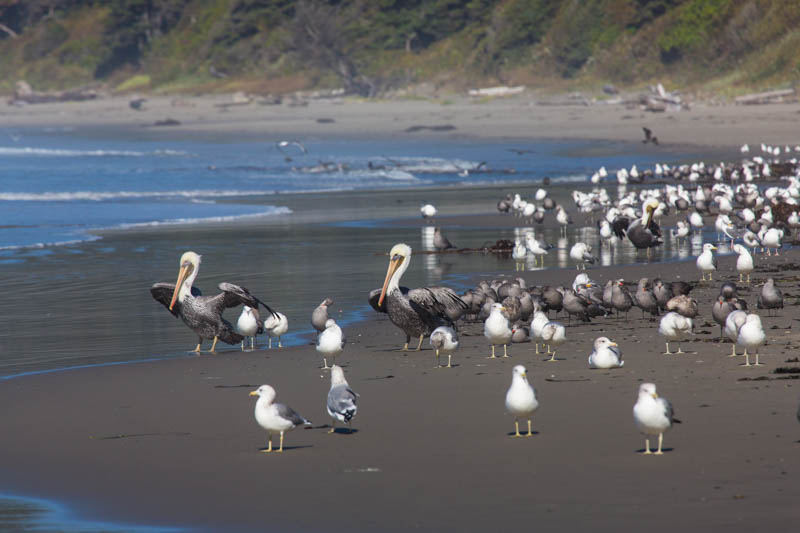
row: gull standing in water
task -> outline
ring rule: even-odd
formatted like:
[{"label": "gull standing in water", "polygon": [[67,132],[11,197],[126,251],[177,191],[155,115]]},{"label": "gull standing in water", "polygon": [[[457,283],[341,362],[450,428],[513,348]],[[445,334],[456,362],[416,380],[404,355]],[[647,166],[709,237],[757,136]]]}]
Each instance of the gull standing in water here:
[{"label": "gull standing in water", "polygon": [[512,371],[512,382],[506,394],[505,405],[507,411],[515,417],[515,428],[516,432],[514,437],[522,437],[519,431],[519,418],[528,418],[528,432],[525,436],[529,437],[533,435],[531,428],[531,414],[538,408],[539,404],[536,398],[535,391],[528,381],[525,367],[521,365],[516,365]]},{"label": "gull standing in water", "polygon": [[421,214],[423,218],[427,222],[433,223],[435,215],[437,214],[437,209],[431,204],[424,204],[420,209]]},{"label": "gull standing in water", "polygon": [[241,347],[243,352],[246,338],[250,337],[251,350],[254,349],[255,334],[264,332],[257,309],[254,309],[244,304],[241,314],[238,319],[236,327],[236,332],[246,337],[242,340]]},{"label": "gull standing in water", "polygon": [[360,396],[350,388],[348,383],[344,376],[344,372],[340,366],[334,364],[331,368],[331,386],[327,398],[327,411],[333,420],[329,433],[335,433],[335,424],[337,420],[347,424],[349,430],[351,422],[357,411],[357,398]]},{"label": "gull standing in water", "polygon": [[430,340],[431,346],[435,349],[436,361],[436,368],[442,368],[439,360],[440,354],[444,354],[448,356],[448,364],[446,368],[451,368],[451,355],[458,349],[459,343],[457,334],[454,329],[447,326],[440,326],[431,333]]},{"label": "gull standing in water", "polygon": [[199,271],[202,256],[190,251],[181,256],[179,274],[175,285],[161,282],[154,284],[149,291],[155,300],[163,304],[176,318],[180,317],[186,325],[198,335],[198,343],[193,351],[199,353],[204,339],[214,339],[210,351],[214,354],[218,340],[234,345],[243,341],[244,337],[234,331],[234,327],[221,316],[225,309],[245,304],[256,310],[259,304],[266,308],[270,313],[274,313],[269,307],[242,287],[224,282],[217,286],[223,292],[214,296],[203,296],[193,285]]},{"label": "gull standing in water", "polygon": [[283,452],[284,434],[301,425],[311,425],[311,422],[301,416],[291,408],[281,403],[273,403],[277,392],[269,385],[262,385],[257,390],[250,392],[250,396],[259,396],[255,406],[255,418],[258,424],[267,431],[269,436],[268,447],[264,452],[272,452],[272,435],[277,432],[280,436],[280,444],[277,452]]},{"label": "gull standing in water", "polygon": [[511,342],[512,333],[511,326],[508,319],[504,314],[505,309],[502,304],[496,303],[491,305],[491,311],[484,324],[484,334],[490,342],[492,350],[492,355],[488,358],[495,358],[495,345],[503,344],[504,352],[503,357],[508,357],[507,352],[507,344]]},{"label": "gull standing in water", "polygon": [[323,355],[324,364],[323,369],[328,369],[327,356],[331,356],[334,363],[336,355],[342,352],[346,343],[346,339],[343,332],[334,319],[328,319],[326,323],[326,328],[318,336],[316,346],[316,350]]},{"label": "gull standing in water", "polygon": [[526,246],[522,243],[520,239],[516,239],[515,244],[512,250],[512,257],[515,262],[515,271],[525,270],[524,262],[527,255],[527,251]]},{"label": "gull standing in water", "polygon": [[272,338],[277,336],[278,342],[278,348],[282,348],[281,340],[281,336],[288,332],[288,320],[286,316],[279,312],[275,312],[264,320],[263,325],[264,329],[268,335],[269,339],[268,346],[270,350],[272,347]]},{"label": "gull standing in water", "polygon": [[403,350],[407,351],[411,336],[419,337],[417,352],[421,349],[423,338],[440,325],[449,325],[453,314],[462,313],[468,309],[467,304],[451,289],[444,287],[430,287],[414,289],[404,292],[398,283],[409,266],[412,252],[411,248],[405,244],[397,244],[389,251],[390,262],[378,302],[379,308],[386,300],[386,309],[391,321],[407,335]]},{"label": "gull standing in water", "polygon": [[713,255],[713,251],[718,249],[712,243],[705,243],[703,246],[703,252],[697,257],[696,262],[697,269],[702,272],[702,281],[706,281],[706,274],[708,274],[708,280],[713,281],[712,273],[717,269],[717,262],[715,256]]},{"label": "gull standing in water", "polygon": [[569,251],[570,258],[580,265],[576,265],[576,269],[586,269],[586,262],[593,264],[596,262],[596,258],[591,253],[591,246],[588,245],[582,242],[576,242]]},{"label": "gull standing in water", "polygon": [[[657,396],[655,383],[642,383],[639,388],[638,398],[633,410],[634,421],[638,429],[646,435],[658,435],[658,448],[655,454],[662,455],[663,433],[671,428],[674,423],[681,423],[681,421],[675,418],[672,405],[667,399]],[[648,437],[645,442],[644,454],[652,454]]]}]

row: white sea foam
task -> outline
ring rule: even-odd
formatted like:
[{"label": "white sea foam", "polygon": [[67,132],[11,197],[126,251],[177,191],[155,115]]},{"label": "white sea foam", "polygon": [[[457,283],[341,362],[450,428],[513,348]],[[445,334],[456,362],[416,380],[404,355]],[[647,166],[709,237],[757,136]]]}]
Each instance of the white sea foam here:
[{"label": "white sea foam", "polygon": [[190,155],[186,152],[177,150],[162,149],[151,152],[147,152],[127,150],[102,150],[104,149],[90,150],[56,149],[48,148],[23,147],[0,147],[0,156],[31,156],[54,157],[139,157],[156,155],[157,156],[183,156]]},{"label": "white sea foam", "polygon": [[274,194],[274,191],[232,190],[175,190],[173,191],[85,191],[63,192],[48,191],[39,193],[15,192],[6,192],[0,193],[0,201],[105,201],[119,199],[165,198],[188,198],[192,199],[203,198],[251,196]]},{"label": "white sea foam", "polygon": [[133,229],[135,228],[154,227],[168,225],[179,225],[209,223],[229,222],[279,215],[291,214],[294,212],[290,208],[283,206],[272,206],[269,210],[250,214],[223,216],[188,218],[169,219],[158,221],[153,221],[134,223],[128,223],[97,229],[100,230]]},{"label": "white sea foam", "polygon": [[103,237],[87,234],[84,238],[50,242],[43,242],[28,244],[16,245],[0,246],[0,250],[11,250],[34,249],[40,249],[58,246],[65,246],[78,244],[100,240]]}]

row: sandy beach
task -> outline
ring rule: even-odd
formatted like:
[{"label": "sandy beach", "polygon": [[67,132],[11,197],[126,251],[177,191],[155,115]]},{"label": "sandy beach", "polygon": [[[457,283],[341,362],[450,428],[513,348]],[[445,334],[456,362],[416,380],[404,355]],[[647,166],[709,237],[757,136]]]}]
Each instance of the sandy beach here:
[{"label": "sandy beach", "polygon": [[[797,374],[775,374],[778,367],[796,367],[800,337],[796,326],[800,252],[790,248],[777,257],[758,256],[752,286],[741,286],[741,295],[755,311],[758,287],[771,275],[783,290],[787,308],[772,318],[761,312],[769,343],[761,351],[765,366],[744,368],[741,358],[729,359],[730,343],[720,343],[710,310],[721,280],[735,280],[734,257],[723,256],[714,282],[698,285],[693,292],[701,313],[686,355],[664,355],[657,325],[633,310],[628,319],[602,318],[567,328],[567,341],[552,364],[534,353],[532,344],[511,345],[509,359],[490,360],[482,324],[464,324],[453,369],[437,369],[427,340],[421,352],[398,352],[405,336],[384,317],[370,316],[346,327],[348,342],[340,361],[352,388],[361,395],[354,433],[329,434],[325,401],[330,379],[311,343],[277,350],[235,351],[29,375],[0,381],[0,404],[5,405],[4,438],[0,440],[0,490],[64,502],[75,514],[120,523],[184,528],[194,531],[479,531],[531,527],[546,531],[613,530],[793,531],[800,444]],[[218,140],[228,134],[268,139],[301,137],[457,139],[592,139],[598,154],[613,152],[615,142],[639,143],[645,124],[660,137],[661,146],[641,145],[640,150],[695,153],[713,160],[736,160],[741,143],[796,144],[798,104],[744,107],[697,104],[689,111],[654,114],[617,105],[543,106],[529,93],[517,98],[475,102],[460,98],[444,101],[311,101],[308,106],[223,106],[231,97],[149,97],[144,111],[133,111],[123,96],[83,103],[0,108],[0,120],[5,128],[63,128],[96,132],[107,128],[131,137],[200,136]],[[119,297],[137,301],[132,310],[156,306],[142,288],[153,282],[153,272],[173,274],[176,248],[205,239],[219,242],[228,236],[225,223],[206,227],[188,226],[166,237],[159,227],[102,240],[109,252],[88,246],[87,285],[129,271],[135,283],[117,287]],[[659,393],[671,400],[682,423],[666,434],[664,456],[641,456],[645,438],[634,427],[632,412],[640,382],[656,382]],[[251,391],[265,383],[275,386],[278,398],[312,421],[314,426],[288,433],[284,454],[261,454],[267,435],[254,421]],[[518,223],[477,206],[500,191],[473,189],[444,203],[442,224],[464,231],[517,227]],[[512,439],[513,419],[503,408],[514,364],[524,364],[542,403],[533,420],[534,438]],[[587,272],[598,282],[621,278],[633,284],[642,276],[697,282],[699,275],[693,260],[596,267]],[[302,218],[280,217],[268,233],[255,225],[245,227],[244,244],[256,245],[268,237],[273,248],[287,231],[301,233],[326,218],[315,216],[329,197],[321,194],[287,198],[288,207],[307,206]],[[588,370],[587,359],[594,339],[604,334],[620,344],[626,363],[614,371]],[[425,197],[415,190],[380,222],[386,231],[418,237],[422,220],[398,215]],[[368,235],[361,244],[364,294],[384,280],[385,260]],[[272,269],[267,253],[255,266],[218,258],[204,274],[207,285],[233,268],[244,282]],[[121,309],[119,316],[88,315],[110,335],[118,328],[147,330],[150,318]],[[520,273],[529,285],[570,285],[577,272],[572,267]],[[136,250],[150,235],[152,239],[139,262],[111,264],[113,248]],[[60,265],[56,259],[38,269],[30,288],[57,283]],[[463,285],[512,274],[513,267],[464,277]],[[195,337],[176,321],[163,341],[186,338],[187,350]],[[366,193],[353,218],[378,219]],[[28,306],[20,316],[33,321],[40,317],[37,306]],[[405,131],[415,126],[454,126],[443,131]],[[169,117],[181,125],[156,128],[153,122]],[[59,295],[81,295],[84,281]],[[81,342],[95,342],[92,331],[81,329]],[[6,280],[18,284],[26,273],[15,271]],[[157,320],[172,319],[160,308]],[[46,338],[55,347],[63,339]],[[422,270],[417,257],[411,270]]]},{"label": "sandy beach", "polygon": [[[798,396],[796,383],[772,372],[796,356],[800,337],[795,331],[793,284],[798,281],[797,251],[761,261],[754,277],[754,286],[773,274],[786,289],[789,305],[780,316],[764,319],[770,343],[762,350],[764,367],[743,368],[739,359],[729,359],[730,344],[720,344],[709,310],[718,283],[699,285],[692,294],[702,306],[693,340],[684,344],[691,354],[666,356],[655,324],[632,311],[628,320],[610,318],[568,328],[568,340],[555,363],[544,362],[530,344],[512,345],[509,359],[490,360],[480,324],[465,325],[453,369],[433,369],[433,353],[426,343],[421,353],[399,353],[403,335],[382,316],[347,329],[349,343],[339,360],[361,401],[353,433],[326,434],[330,420],[323,409],[329,381],[312,346],[191,357],[175,360],[78,370],[14,379],[0,386],[0,403],[12,407],[5,416],[5,437],[0,444],[4,483],[21,491],[65,500],[77,510],[100,518],[214,531],[319,531],[324,530],[389,531],[474,531],[535,525],[538,529],[607,531],[636,527],[663,532],[677,528],[737,531],[757,529],[792,531],[800,433],[795,416]],[[273,384],[282,400],[315,423],[313,428],[289,433],[285,454],[264,454],[265,434],[253,421],[250,391],[263,383]],[[633,425],[631,410],[641,381],[654,381],[684,422],[666,435],[664,457],[640,456],[644,441]],[[503,400],[514,364],[525,364],[542,403],[533,423],[535,437],[512,440],[513,419],[503,411]],[[660,275],[669,280],[698,280],[693,262],[590,269],[594,280]],[[607,334],[621,345],[627,365],[614,371],[589,370],[586,361],[594,337]],[[576,272],[566,269],[522,274],[532,284],[570,284]],[[721,279],[733,279],[731,258],[721,260]],[[755,308],[755,290],[743,286],[742,295]]]},{"label": "sandy beach", "polygon": [[[796,125],[800,104],[782,104],[754,106],[718,105],[702,102],[695,103],[690,110],[653,113],[619,104],[573,105],[540,105],[549,98],[540,98],[532,90],[515,97],[489,100],[450,95],[440,99],[368,101],[349,99],[329,99],[309,100],[305,106],[245,104],[236,106],[229,95],[180,96],[149,96],[141,112],[129,108],[129,97],[119,96],[84,102],[29,105],[21,108],[7,106],[0,109],[0,122],[7,127],[32,127],[131,128],[130,135],[157,135],[190,134],[217,138],[226,133],[247,134],[273,141],[278,138],[371,138],[376,137],[482,139],[583,139],[638,142],[643,139],[642,126],[648,126],[660,140],[660,145],[642,147],[648,150],[664,150],[693,146],[701,153],[714,149],[736,149],[744,143],[793,144],[799,142]],[[173,126],[154,126],[155,122],[169,119],[179,122]]]}]

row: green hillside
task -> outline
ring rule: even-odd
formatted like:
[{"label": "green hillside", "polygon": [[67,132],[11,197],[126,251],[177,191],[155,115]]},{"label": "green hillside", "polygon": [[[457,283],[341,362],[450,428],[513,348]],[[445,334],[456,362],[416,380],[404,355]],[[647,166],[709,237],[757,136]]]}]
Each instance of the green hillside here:
[{"label": "green hillside", "polygon": [[8,92],[22,78],[38,89],[56,89],[102,83],[116,90],[285,92],[301,89],[346,87],[349,92],[371,97],[424,82],[452,90],[499,83],[554,89],[595,88],[607,83],[630,87],[660,81],[669,86],[725,94],[793,84],[800,74],[800,2],[759,0],[340,0],[0,0],[0,91]]}]

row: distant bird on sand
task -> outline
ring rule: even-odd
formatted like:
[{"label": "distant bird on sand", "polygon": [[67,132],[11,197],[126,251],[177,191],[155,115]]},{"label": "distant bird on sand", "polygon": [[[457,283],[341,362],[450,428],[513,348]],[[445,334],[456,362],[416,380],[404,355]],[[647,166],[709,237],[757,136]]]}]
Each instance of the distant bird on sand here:
[{"label": "distant bird on sand", "polygon": [[263,327],[269,337],[268,348],[272,349],[272,338],[277,336],[278,344],[278,348],[282,348],[281,336],[288,332],[288,320],[286,316],[280,312],[276,312],[264,319]]},{"label": "distant bird on sand", "polygon": [[311,323],[314,328],[318,332],[324,331],[329,316],[327,308],[333,304],[333,300],[331,298],[327,298],[322,301],[318,307],[312,312]]},{"label": "distant bird on sand", "polygon": [[[658,448],[655,454],[662,455],[663,433],[670,429],[674,423],[681,423],[681,421],[675,418],[672,405],[667,399],[657,396],[655,383],[642,383],[639,388],[638,398],[633,410],[634,421],[638,429],[646,435],[658,435]],[[649,436],[645,441],[645,447],[644,454],[651,454]]]},{"label": "distant bird on sand", "polygon": [[336,355],[342,352],[346,343],[346,339],[343,332],[334,319],[328,319],[326,323],[326,328],[318,336],[316,346],[316,351],[323,355],[324,364],[323,369],[328,369],[327,358],[330,355],[334,364]]},{"label": "distant bird on sand", "polygon": [[454,329],[447,326],[440,326],[433,331],[430,337],[430,345],[434,348],[436,357],[436,368],[441,368],[439,360],[440,355],[444,354],[448,356],[448,364],[446,368],[451,368],[451,355],[458,349],[459,343],[457,334]]},{"label": "distant bird on sand", "polygon": [[272,435],[277,432],[280,436],[280,442],[278,452],[283,452],[284,434],[301,425],[311,425],[311,422],[301,416],[285,404],[273,403],[276,395],[274,388],[268,385],[262,385],[257,390],[250,392],[250,396],[259,396],[255,406],[255,418],[258,424],[269,433],[268,448],[263,452],[272,452]]},{"label": "distant bird on sand", "polygon": [[525,367],[521,365],[516,365],[512,371],[512,382],[507,392],[505,402],[506,409],[515,419],[515,433],[514,437],[522,437],[519,431],[519,418],[528,418],[528,432],[525,436],[529,437],[533,435],[531,428],[531,414],[538,408],[539,404],[536,398],[535,391],[528,381]]},{"label": "distant bird on sand", "polygon": [[350,388],[343,371],[341,367],[334,364],[331,368],[331,386],[327,398],[327,411],[333,420],[329,433],[334,433],[337,420],[350,426],[352,420],[357,412],[357,400],[359,395]]},{"label": "distant bird on sand", "polygon": [[424,219],[429,222],[433,222],[434,217],[437,213],[437,209],[431,204],[424,204],[420,209],[421,214]]}]

